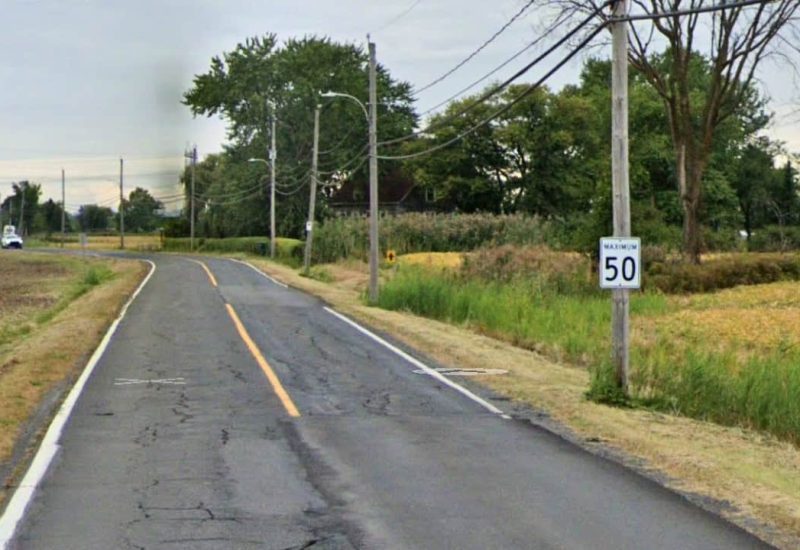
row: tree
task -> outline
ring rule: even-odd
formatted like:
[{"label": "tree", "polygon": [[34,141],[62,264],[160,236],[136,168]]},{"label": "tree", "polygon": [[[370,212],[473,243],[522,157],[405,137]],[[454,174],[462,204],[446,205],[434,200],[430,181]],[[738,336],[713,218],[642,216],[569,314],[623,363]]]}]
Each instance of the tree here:
[{"label": "tree", "polygon": [[[692,262],[698,262],[702,244],[700,220],[701,197],[705,171],[708,167],[718,130],[735,116],[747,111],[760,115],[747,122],[756,127],[764,126],[766,120],[760,113],[763,102],[756,92],[755,74],[762,61],[772,52],[777,41],[787,37],[800,4],[797,0],[777,0],[746,7],[734,6],[708,14],[692,13],[684,16],[664,17],[632,25],[629,37],[630,47],[629,60],[657,92],[664,104],[672,144],[683,213],[684,253]],[[639,10],[650,15],[687,9],[695,10],[718,4],[714,0],[638,0],[634,4]],[[542,0],[548,4],[557,4],[568,12],[597,10],[600,6],[593,0]],[[710,32],[697,26],[701,19],[709,22]]]},{"label": "tree", "polygon": [[[213,171],[214,181],[208,187],[209,199],[203,207],[209,209],[201,215],[210,220],[219,220],[235,214],[243,224],[236,226],[246,234],[264,233],[268,225],[269,205],[265,196],[257,199],[250,191],[259,186],[265,173],[263,163],[247,164],[250,157],[265,158],[270,138],[268,130],[273,104],[277,122],[277,205],[279,233],[289,236],[301,236],[309,198],[305,192],[311,160],[313,117],[316,105],[321,104],[323,111],[320,132],[320,169],[324,178],[339,179],[367,169],[362,160],[366,148],[367,124],[361,108],[352,101],[344,98],[322,99],[320,93],[330,91],[350,94],[367,104],[368,86],[366,67],[368,55],[360,46],[336,43],[326,38],[310,37],[289,40],[280,45],[274,33],[246,40],[232,51],[213,58],[209,72],[195,76],[192,88],[184,94],[184,102],[196,116],[220,115],[227,122],[229,143],[219,167]],[[411,87],[406,83],[395,81],[382,65],[377,70],[377,93],[379,105],[379,140],[386,140],[406,135],[413,130],[415,118],[411,105]],[[232,180],[222,181],[222,176],[234,176]],[[220,228],[217,222],[210,221],[212,227]]]},{"label": "tree", "polygon": [[[61,231],[62,211],[61,204],[56,202],[49,198],[40,208],[40,218],[37,222],[37,229],[42,229],[48,234]],[[70,226],[68,218],[66,220],[66,229],[68,230]]]},{"label": "tree", "polygon": [[38,204],[41,194],[41,184],[33,184],[28,181],[22,181],[17,183],[12,183],[13,194],[4,200],[2,206],[2,210],[8,216],[9,224],[17,227],[18,234],[22,235],[26,234],[34,227],[34,223],[38,210]]},{"label": "tree", "polygon": [[129,195],[128,199],[124,200],[124,206],[125,226],[126,230],[133,232],[147,232],[155,230],[159,224],[159,220],[158,211],[163,208],[163,204],[157,200],[146,190],[140,187],[136,187]]},{"label": "tree", "polygon": [[89,204],[80,206],[77,216],[77,220],[82,232],[89,232],[106,231],[110,228],[114,218],[114,214],[111,208],[99,206],[95,204]]}]

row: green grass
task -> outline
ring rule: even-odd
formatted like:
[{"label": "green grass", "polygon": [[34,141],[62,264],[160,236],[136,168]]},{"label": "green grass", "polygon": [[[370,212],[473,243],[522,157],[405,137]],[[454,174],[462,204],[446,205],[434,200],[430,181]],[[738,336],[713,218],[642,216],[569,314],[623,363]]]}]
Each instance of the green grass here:
[{"label": "green grass", "polygon": [[35,319],[38,324],[43,324],[49,321],[66,308],[73,301],[87,293],[93,288],[113,279],[114,275],[111,269],[104,265],[88,265],[78,279],[71,284],[58,302],[51,308],[38,314]]},{"label": "green grass", "polygon": [[[402,266],[394,277],[382,287],[377,306],[394,310],[406,310],[419,315],[465,326],[472,329],[545,354],[556,359],[587,366],[593,371],[587,395],[590,399],[610,404],[646,407],[719,423],[763,430],[796,444],[800,444],[800,352],[789,346],[780,347],[769,355],[738,358],[735,349],[713,352],[704,340],[658,330],[631,348],[631,397],[624,396],[616,386],[610,359],[610,326],[611,306],[608,294],[597,292],[567,295],[558,293],[548,281],[534,278],[513,280],[506,283],[470,279],[452,273]],[[631,296],[632,320],[663,315],[676,310],[677,306],[661,294],[636,293]]]},{"label": "green grass", "polygon": [[[453,274],[434,272],[410,266],[399,269],[396,276],[381,289],[378,305],[386,309],[405,310],[424,316],[467,326],[481,332],[502,338],[522,347],[539,350],[543,347],[571,361],[588,364],[593,362],[591,358],[608,352],[608,340],[611,310],[608,295],[597,293],[574,296],[568,296],[549,291],[546,282],[533,279],[512,281],[508,283],[466,280]],[[665,297],[655,294],[638,294],[633,297],[631,308],[634,315],[651,315],[665,312],[668,306]]]}]

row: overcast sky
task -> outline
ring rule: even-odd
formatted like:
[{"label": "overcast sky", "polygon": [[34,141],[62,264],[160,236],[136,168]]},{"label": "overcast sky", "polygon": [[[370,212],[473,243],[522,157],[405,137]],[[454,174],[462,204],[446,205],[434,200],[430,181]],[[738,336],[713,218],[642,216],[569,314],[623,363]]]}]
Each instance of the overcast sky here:
[{"label": "overcast sky", "polygon": [[[522,0],[154,0],[4,0],[2,13],[0,111],[0,195],[11,193],[11,182],[27,179],[43,185],[45,198],[60,200],[61,168],[67,172],[67,209],[74,212],[81,203],[96,202],[117,208],[120,156],[125,159],[125,192],[140,184],[158,196],[174,194],[186,143],[196,142],[201,156],[220,150],[225,138],[224,123],[217,119],[195,119],[180,102],[194,75],[208,71],[211,57],[230,50],[248,37],[274,32],[281,39],[313,34],[345,42],[365,43],[368,31],[377,45],[378,60],[396,77],[421,87],[447,71],[498,30],[523,4]],[[491,70],[531,41],[549,18],[547,13],[530,11],[467,65],[419,97],[418,110],[423,112]],[[797,107],[797,86],[774,66],[766,66],[762,76],[778,115],[771,135],[787,142],[794,151],[800,151],[800,122],[785,115]],[[579,59],[549,82],[554,89],[576,80],[580,65]],[[536,55],[532,50],[496,76],[509,75]],[[532,71],[530,81],[542,74]]]}]

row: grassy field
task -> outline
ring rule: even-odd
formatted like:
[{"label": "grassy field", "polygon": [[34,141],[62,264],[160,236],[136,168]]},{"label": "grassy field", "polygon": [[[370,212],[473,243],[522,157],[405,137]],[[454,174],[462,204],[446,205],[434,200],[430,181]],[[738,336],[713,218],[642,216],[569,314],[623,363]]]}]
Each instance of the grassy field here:
[{"label": "grassy field", "polygon": [[[631,299],[632,331],[631,363],[633,404],[731,425],[764,430],[798,445],[800,441],[800,293],[800,282],[781,282],[728,289],[712,294],[669,296],[654,292],[634,293]],[[572,364],[590,367],[595,374],[589,395],[600,401],[623,403],[613,385],[610,362],[610,297],[585,284],[581,267],[564,279],[565,270],[574,260],[559,260],[553,252],[537,253],[509,269],[508,259],[498,254],[499,263],[493,266],[491,255],[477,259],[470,255],[463,266],[443,269],[437,256],[425,260],[417,254],[413,262],[402,262],[381,290],[379,306],[393,310],[404,310],[435,319],[450,322]],[[521,277],[507,277],[508,272],[522,273],[540,257],[546,257],[550,272],[540,266]]]},{"label": "grassy field", "polygon": [[0,256],[0,464],[7,461],[25,423],[48,393],[76,375],[125,301],[147,271],[143,263],[118,260],[103,260],[8,251],[1,251]]},{"label": "grassy field", "polygon": [[[126,250],[143,251],[160,250],[162,246],[161,237],[157,234],[125,234],[125,246]],[[86,248],[90,250],[120,250],[120,236],[95,235],[89,234]],[[59,235],[54,235],[49,239],[39,236],[34,236],[25,240],[25,246],[32,248],[40,247],[59,248],[61,244]],[[78,236],[70,233],[64,243],[64,248],[74,250],[83,249]]]}]

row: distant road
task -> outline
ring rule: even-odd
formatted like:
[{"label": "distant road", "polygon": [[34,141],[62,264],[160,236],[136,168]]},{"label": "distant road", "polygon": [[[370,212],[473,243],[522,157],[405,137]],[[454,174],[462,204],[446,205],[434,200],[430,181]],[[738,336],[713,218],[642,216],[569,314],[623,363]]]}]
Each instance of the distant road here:
[{"label": "distant road", "polygon": [[515,549],[562,548],[721,549],[766,547],[756,539],[637,474],[592,455],[525,421],[505,418],[436,379],[327,310],[317,299],[274,283],[244,264],[220,259],[195,260],[156,255],[157,271],[129,310],[85,388],[64,431],[61,448],[9,546],[21,549],[134,549],[211,548],[328,549]]}]

